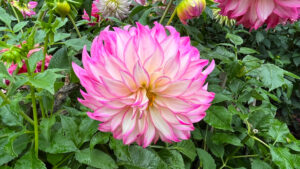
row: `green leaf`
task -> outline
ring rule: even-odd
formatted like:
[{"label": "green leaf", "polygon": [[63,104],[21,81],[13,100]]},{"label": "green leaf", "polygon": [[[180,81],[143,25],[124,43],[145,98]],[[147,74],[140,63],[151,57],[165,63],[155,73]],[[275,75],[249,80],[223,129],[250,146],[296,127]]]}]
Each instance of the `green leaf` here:
[{"label": "green leaf", "polygon": [[55,116],[51,116],[50,118],[43,118],[40,124],[40,127],[41,133],[45,138],[48,141],[50,141],[51,133],[51,128],[55,123]]},{"label": "green leaf", "polygon": [[60,130],[52,133],[54,133],[53,140],[50,141],[52,142],[49,142],[45,140],[41,139],[39,143],[40,143],[39,149],[46,152],[54,154],[61,153],[66,153],[73,152],[77,150],[77,148],[73,141],[69,138],[65,136],[65,135],[61,128]]},{"label": "green leaf", "polygon": [[28,152],[17,161],[14,168],[17,169],[46,169],[46,166],[41,160],[37,159],[33,152]]},{"label": "green leaf", "polygon": [[241,47],[239,51],[239,53],[246,54],[250,54],[259,53],[259,52],[251,48],[243,47]]},{"label": "green leaf", "polygon": [[241,140],[236,136],[232,134],[224,133],[215,133],[212,138],[215,143],[218,144],[231,144],[237,146],[244,146],[241,144]]},{"label": "green leaf", "polygon": [[31,77],[30,76],[29,81],[34,87],[44,89],[48,91],[52,94],[54,95],[54,84],[57,78],[64,77],[54,72],[57,71],[52,69],[47,69],[47,70],[33,77]]},{"label": "green leaf", "polygon": [[145,149],[139,146],[131,146],[129,147],[130,159],[130,163],[125,163],[125,165],[128,168],[148,169],[155,169],[166,168],[166,163],[164,163],[156,153],[150,149]]},{"label": "green leaf", "polygon": [[47,153],[47,161],[51,163],[52,165],[56,165],[58,163],[65,157],[64,154],[53,154]]},{"label": "green leaf", "polygon": [[67,48],[65,47],[60,48],[56,53],[55,51],[55,53],[52,57],[49,64],[48,69],[57,68],[64,69],[68,69],[70,66],[70,62],[68,57]]},{"label": "green leaf", "polygon": [[69,117],[64,115],[60,115],[61,121],[62,129],[65,135],[65,137],[67,137],[72,140],[72,141],[78,145],[81,141],[82,138],[77,135],[78,134],[77,131],[78,127],[76,123],[75,124],[75,119],[73,117]]},{"label": "green leaf", "polygon": [[64,42],[66,46],[71,47],[77,51],[82,50],[85,45],[87,46],[87,50],[90,50],[91,44],[91,42],[87,39],[85,38],[87,37],[81,37],[83,38],[71,39]]},{"label": "green leaf", "polygon": [[114,152],[114,153],[118,160],[127,161],[130,159],[129,153],[128,146],[123,144],[121,140],[114,139],[112,136],[110,140],[109,146]]},{"label": "green leaf", "polygon": [[186,156],[192,160],[190,161],[193,161],[197,155],[196,153],[196,149],[194,143],[190,140],[184,140],[180,142],[173,145],[172,144],[172,148],[177,150],[179,151]]},{"label": "green leaf", "polygon": [[16,32],[20,31],[22,28],[28,24],[28,21],[23,21],[18,23],[13,27],[13,31]]},{"label": "green leaf", "polygon": [[161,159],[166,163],[167,163],[168,167],[168,168],[173,169],[182,169],[186,166],[184,166],[184,161],[181,155],[178,151],[174,150],[170,150],[164,149],[158,152],[158,153]]},{"label": "green leaf", "polygon": [[10,29],[11,26],[11,19],[10,15],[6,12],[6,10],[0,7],[0,20],[6,24]]},{"label": "green leaf", "polygon": [[268,164],[265,162],[258,159],[253,159],[251,163],[251,169],[272,169],[272,167]]},{"label": "green leaf", "polygon": [[94,149],[94,146],[98,144],[106,144],[109,140],[110,134],[108,133],[101,132],[97,132],[92,138],[90,141],[90,149]]},{"label": "green leaf", "polygon": [[285,71],[277,66],[272,64],[264,64],[259,68],[257,69],[257,73],[260,78],[261,81],[263,82],[264,86],[269,88],[269,92],[270,91],[277,88],[282,86],[284,83],[285,85],[284,74]]},{"label": "green leaf", "polygon": [[[1,121],[8,126],[23,126],[23,119],[20,115],[18,111],[22,111],[19,106],[19,102],[18,100],[14,100],[8,105],[7,105],[0,107],[0,113]],[[0,102],[1,104],[2,100],[0,97]]]},{"label": "green leaf", "polygon": [[290,153],[288,148],[286,148],[270,146],[270,150],[272,157],[273,162],[281,169],[296,169],[294,168],[299,167],[300,158],[299,155],[292,154]]},{"label": "green leaf", "polygon": [[232,114],[224,107],[220,106],[212,106],[207,110],[207,114],[205,118],[204,119],[205,122],[214,127],[220,129],[226,130],[233,131],[231,125],[232,118]]},{"label": "green leaf", "polygon": [[103,152],[99,150],[95,149],[91,150],[88,148],[76,152],[75,157],[78,162],[91,166],[96,168],[107,169],[111,169],[118,168],[118,167],[115,162],[110,156]]},{"label": "green leaf", "polygon": [[299,80],[300,78],[300,77],[295,74],[288,71],[284,71],[284,74],[291,77]]},{"label": "green leaf", "polygon": [[197,153],[201,164],[202,162],[203,166],[203,169],[216,169],[216,166],[215,161],[211,155],[206,151],[200,148],[197,148]]},{"label": "green leaf", "polygon": [[152,8],[145,10],[145,11],[142,15],[138,21],[140,23],[144,25],[145,25],[149,22],[147,20],[149,15],[153,10],[153,8]]},{"label": "green leaf", "polygon": [[256,39],[257,43],[259,43],[263,41],[265,39],[263,33],[258,31],[256,34]]},{"label": "green leaf", "polygon": [[38,50],[40,51],[34,52],[30,57],[28,61],[29,63],[30,72],[31,71],[33,72],[36,68],[37,63],[42,60],[43,60],[44,56],[43,55],[43,50]]},{"label": "green leaf", "polygon": [[271,126],[269,130],[268,131],[268,135],[272,137],[275,142],[286,142],[286,136],[284,136],[290,133],[290,132],[287,125],[284,123],[283,123],[276,119],[274,119],[271,124]]},{"label": "green leaf", "polygon": [[98,121],[91,119],[87,117],[83,119],[82,119],[80,124],[79,127],[79,135],[82,140],[82,142],[85,142],[90,140],[93,135],[97,132],[97,130],[99,123]]},{"label": "green leaf", "polygon": [[71,34],[70,33],[66,33],[58,32],[59,33],[55,33],[54,36],[54,42],[57,42],[65,39],[71,36]]},{"label": "green leaf", "polygon": [[2,77],[8,80],[13,81],[14,80],[8,72],[6,67],[2,61],[0,63],[0,77]]},{"label": "green leaf", "polygon": [[240,45],[243,44],[243,40],[240,36],[228,33],[227,32],[226,37],[227,39],[231,39],[229,40],[236,45]]},{"label": "green leaf", "polygon": [[27,146],[30,141],[30,138],[22,132],[17,132],[17,133],[13,131],[3,129],[1,130],[0,131],[0,136],[5,135],[7,135],[8,136],[1,139],[0,140],[0,166],[6,163],[7,163],[17,157],[19,157],[17,156],[23,152],[23,151]]}]

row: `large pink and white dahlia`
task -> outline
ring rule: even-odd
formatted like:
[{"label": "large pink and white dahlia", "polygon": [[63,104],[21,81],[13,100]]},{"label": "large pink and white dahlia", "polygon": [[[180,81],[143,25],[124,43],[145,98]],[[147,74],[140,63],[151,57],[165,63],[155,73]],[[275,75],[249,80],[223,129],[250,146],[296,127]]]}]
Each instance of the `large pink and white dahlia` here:
[{"label": "large pink and white dahlia", "polygon": [[219,3],[220,3],[219,7],[222,8],[220,14],[227,16],[231,19],[236,19],[238,24],[243,24],[246,28],[257,29],[263,25],[263,24],[267,24],[267,29],[276,27],[279,24],[284,24],[288,21],[293,22],[299,19],[300,15],[300,0],[214,0]]},{"label": "large pink and white dahlia", "polygon": [[123,29],[115,27],[113,32],[107,28],[99,33],[101,34],[95,38],[92,44],[90,58],[85,46],[82,54],[83,68],[73,63],[73,68],[86,92],[81,91],[83,98],[78,100],[95,112],[87,112],[90,118],[100,121],[99,130],[105,132],[112,132],[114,137],[123,140],[124,144],[129,144],[136,142],[146,148],[152,142],[156,142],[159,138],[163,141],[168,142],[184,140],[190,138],[190,131],[194,130],[193,123],[197,122],[205,117],[205,113],[214,97],[214,93],[207,91],[207,85],[204,84],[207,76],[215,67],[214,61],[204,70],[210,61],[201,59],[198,51],[195,47],[191,46],[189,37],[181,37],[174,27],[166,26],[171,35],[167,34],[164,27],[158,23],[151,29],[138,23],[136,27],[127,26]]}]

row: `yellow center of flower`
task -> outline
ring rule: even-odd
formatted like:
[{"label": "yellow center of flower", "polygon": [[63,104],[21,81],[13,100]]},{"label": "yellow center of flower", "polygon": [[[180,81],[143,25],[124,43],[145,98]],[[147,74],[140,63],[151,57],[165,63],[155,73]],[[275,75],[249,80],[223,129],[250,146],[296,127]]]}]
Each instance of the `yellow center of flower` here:
[{"label": "yellow center of flower", "polygon": [[147,86],[144,82],[142,85],[142,88],[146,90],[146,95],[149,101],[148,102],[148,107],[153,105],[156,95],[156,94],[151,91],[152,88],[151,85],[148,87]]}]

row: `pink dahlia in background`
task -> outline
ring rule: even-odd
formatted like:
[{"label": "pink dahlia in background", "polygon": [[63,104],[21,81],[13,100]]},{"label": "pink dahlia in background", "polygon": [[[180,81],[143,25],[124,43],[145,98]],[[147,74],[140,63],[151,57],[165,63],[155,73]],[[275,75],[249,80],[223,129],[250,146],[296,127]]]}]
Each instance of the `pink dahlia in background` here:
[{"label": "pink dahlia in background", "polygon": [[91,10],[91,17],[92,15],[95,19],[94,21],[93,18],[91,19],[86,11],[87,10],[84,10],[84,14],[82,15],[82,19],[84,19],[90,21],[88,24],[92,26],[93,26],[98,22],[101,20],[101,19],[98,8],[97,7],[95,4],[96,3],[100,2],[98,1],[100,0],[97,0],[93,1],[93,2]]},{"label": "pink dahlia in background", "polygon": [[200,58],[199,52],[196,47],[191,46],[189,37],[181,37],[174,27],[168,26],[166,27],[170,34],[166,33],[165,27],[157,23],[152,29],[137,23],[137,27],[114,28],[114,31],[110,31],[108,27],[99,34],[94,40],[92,44],[90,58],[85,46],[82,55],[83,69],[73,62],[73,68],[86,92],[81,91],[83,98],[78,100],[93,111],[87,113],[90,118],[100,121],[99,130],[105,132],[112,132],[114,137],[123,140],[124,144],[129,144],[136,142],[144,147],[160,139],[166,142],[177,142],[190,138],[190,131],[194,130],[193,123],[198,122],[206,116],[205,112],[210,106],[215,94],[207,91],[207,83],[205,86],[205,80],[209,74],[213,71],[215,65],[213,60],[205,70],[210,61]]},{"label": "pink dahlia in background", "polygon": [[227,16],[231,19],[236,19],[238,24],[243,24],[246,28],[257,29],[263,25],[263,24],[267,24],[267,29],[276,27],[276,25],[280,24],[284,24],[288,21],[293,22],[299,19],[300,13],[300,0],[214,0],[219,3],[220,3],[219,8],[221,8],[220,14]]},{"label": "pink dahlia in background", "polygon": [[182,0],[177,7],[177,15],[182,23],[185,24],[187,23],[187,20],[199,17],[204,10],[206,6],[206,1],[204,0]]},{"label": "pink dahlia in background", "polygon": [[[21,68],[19,69],[18,74],[22,73],[26,73],[27,72],[27,68],[24,59],[22,62],[23,64]],[[13,64],[8,68],[8,72],[11,74],[15,71],[18,66],[18,64]],[[46,55],[45,65],[45,69],[47,69],[48,66],[52,57],[52,55]],[[33,49],[29,51],[27,56],[28,58],[34,53],[39,51],[44,48],[34,48],[36,49]],[[36,68],[34,72],[37,73],[37,72],[41,72],[42,62],[41,60],[39,63],[38,61]],[[9,50],[10,49],[2,49],[0,52],[0,54],[5,52]],[[20,47],[22,46],[18,45],[16,46]],[[38,45],[36,45],[36,47],[40,46]]]},{"label": "pink dahlia in background", "polygon": [[32,1],[31,1],[27,4],[20,4],[19,0],[12,0],[11,3],[11,4],[21,12],[24,18],[27,17],[31,17],[31,16],[36,14],[37,13],[33,10],[38,4],[38,2]]}]

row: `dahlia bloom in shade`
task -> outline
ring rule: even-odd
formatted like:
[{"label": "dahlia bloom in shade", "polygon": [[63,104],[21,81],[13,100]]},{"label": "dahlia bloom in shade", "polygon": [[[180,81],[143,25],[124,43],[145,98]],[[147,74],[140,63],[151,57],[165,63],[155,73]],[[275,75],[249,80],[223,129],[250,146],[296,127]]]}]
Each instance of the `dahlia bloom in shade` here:
[{"label": "dahlia bloom in shade", "polygon": [[31,17],[32,15],[36,15],[36,13],[33,9],[38,5],[38,2],[32,1],[31,1],[27,4],[20,4],[19,0],[15,0],[11,1],[11,4],[21,12],[24,18],[27,17]]},{"label": "dahlia bloom in shade", "polygon": [[182,23],[185,24],[187,23],[187,20],[195,18],[200,16],[204,9],[205,9],[206,5],[206,1],[204,0],[182,0],[177,7],[177,15]]},{"label": "dahlia bloom in shade", "polygon": [[99,2],[95,1],[95,4],[99,11],[102,15],[102,16],[106,18],[107,17],[115,17],[119,19],[124,19],[129,14],[129,10],[130,2],[129,0],[99,0],[97,1]]},{"label": "dahlia bloom in shade", "polygon": [[216,2],[220,3],[219,8],[221,8],[220,14],[227,16],[232,19],[236,19],[238,24],[242,24],[246,27],[252,29],[257,29],[266,23],[267,29],[276,27],[279,24],[284,24],[288,22],[288,21],[293,22],[299,19],[300,11],[299,13],[300,5],[300,0],[216,0]]},{"label": "dahlia bloom in shade", "polygon": [[88,24],[92,26],[94,25],[101,20],[100,13],[96,5],[97,2],[98,4],[99,0],[97,0],[93,1],[93,2],[91,10],[91,17],[92,15],[95,19],[94,21],[93,18],[90,18],[87,12],[84,9],[84,14],[82,15],[82,19],[84,19],[90,21]]},{"label": "dahlia bloom in shade", "polygon": [[198,51],[195,47],[191,46],[189,37],[181,37],[174,27],[166,26],[171,35],[167,35],[164,27],[158,23],[151,29],[138,23],[136,27],[127,26],[123,29],[115,27],[113,32],[107,28],[99,33],[101,34],[95,38],[92,44],[90,58],[85,46],[82,55],[83,69],[73,62],[73,68],[86,92],[81,91],[83,98],[78,101],[94,111],[87,113],[90,118],[100,121],[99,130],[105,132],[112,132],[114,137],[123,140],[124,144],[130,144],[134,142],[145,147],[159,139],[166,142],[177,142],[190,138],[190,131],[194,130],[193,123],[198,122],[205,117],[205,113],[214,97],[214,93],[207,91],[206,77],[213,71],[215,65],[213,60],[210,64],[208,60],[200,59],[200,55]]}]

